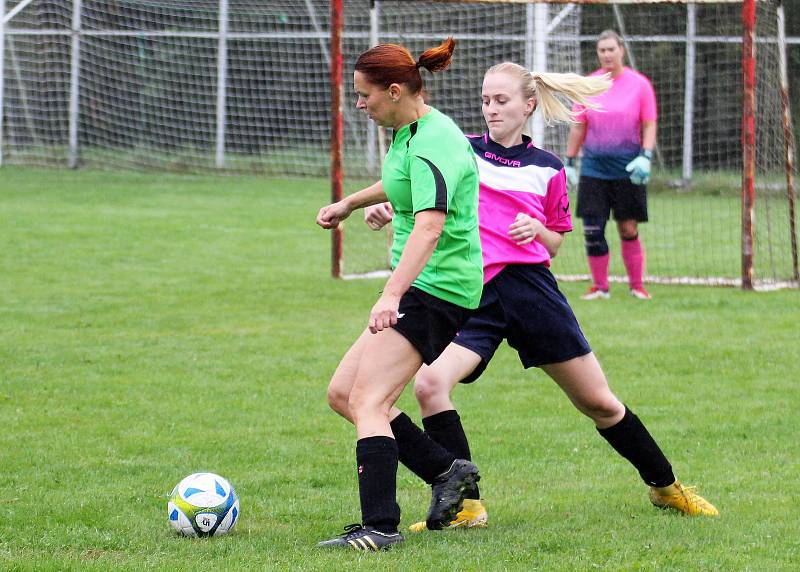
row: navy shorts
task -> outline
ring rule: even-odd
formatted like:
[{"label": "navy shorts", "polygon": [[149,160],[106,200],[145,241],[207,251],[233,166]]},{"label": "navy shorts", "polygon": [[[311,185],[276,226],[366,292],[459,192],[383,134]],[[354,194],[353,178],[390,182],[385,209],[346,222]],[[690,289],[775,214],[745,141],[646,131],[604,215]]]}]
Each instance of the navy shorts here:
[{"label": "navy shorts", "polygon": [[451,342],[459,330],[466,322],[473,311],[434,296],[424,291],[412,286],[401,298],[398,311],[399,316],[396,325],[392,327],[407,339],[421,355],[424,363],[428,365],[434,362]]},{"label": "navy shorts", "polygon": [[508,265],[484,287],[480,305],[475,311],[453,341],[457,344],[479,354],[481,362],[475,370],[460,383],[471,383],[481,375],[504,338],[516,350],[522,363],[525,368],[563,362],[590,353],[591,349],[566,299],[559,289],[555,278],[546,266],[540,265]]},{"label": "navy shorts", "polygon": [[580,176],[578,191],[578,202],[576,214],[581,218],[596,217],[608,220],[613,210],[614,221],[633,220],[640,222],[648,222],[646,185],[635,185],[630,179],[622,179],[608,180],[585,176]]}]

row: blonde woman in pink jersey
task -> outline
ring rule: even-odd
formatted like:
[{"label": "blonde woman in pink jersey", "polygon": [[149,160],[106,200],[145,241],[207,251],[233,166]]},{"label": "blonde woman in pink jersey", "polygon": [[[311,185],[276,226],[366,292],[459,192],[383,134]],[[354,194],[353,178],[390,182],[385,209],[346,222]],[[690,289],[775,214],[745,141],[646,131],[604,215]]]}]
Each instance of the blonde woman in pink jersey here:
[{"label": "blonde woman in pink jersey", "polygon": [[[614,449],[633,464],[649,488],[650,501],[658,507],[673,508],[687,514],[717,515],[717,510],[690,488],[683,487],[674,477],[671,466],[641,421],[615,396],[574,315],[548,268],[563,240],[563,234],[572,230],[564,167],[557,157],[534,146],[522,130],[538,104],[547,120],[569,121],[573,115],[554,98],[552,93],[559,91],[571,99],[583,99],[607,88],[608,80],[600,77],[578,79],[574,74],[532,74],[517,64],[503,62],[487,70],[482,87],[483,113],[489,130],[482,135],[468,136],[475,152],[480,174],[479,223],[484,262],[484,290],[479,308],[436,362],[418,371],[415,386],[425,432],[458,458],[471,459],[467,437],[449,394],[458,383],[471,383],[481,375],[504,338],[517,351],[524,368],[539,367],[562,388],[576,408],[592,420],[598,431]],[[414,425],[406,415],[394,409],[392,428],[398,443],[400,461],[418,475],[425,474],[419,458],[408,444]],[[484,527],[489,519],[476,487],[466,492],[466,501],[450,527]],[[391,220],[391,210],[379,204],[364,215],[370,228],[379,228]],[[425,521],[411,526],[412,532],[426,529]]]},{"label": "blonde woman in pink jersey", "polygon": [[[652,155],[656,140],[657,120],[656,97],[650,81],[643,75],[623,65],[624,49],[621,38],[612,30],[606,30],[598,37],[597,52],[601,67],[590,76],[611,74],[612,87],[596,100],[602,110],[577,107],[578,114],[570,132],[566,156],[566,173],[571,184],[578,184],[578,200],[577,213],[583,220],[586,253],[593,284],[581,298],[588,301],[610,298],[608,279],[609,248],[605,238],[605,227],[612,211],[621,241],[621,254],[628,275],[630,295],[648,301],[651,297],[643,285],[645,254],[638,233],[638,224],[648,221],[646,186],[650,177]],[[582,147],[583,151],[579,180],[575,160]]]}]

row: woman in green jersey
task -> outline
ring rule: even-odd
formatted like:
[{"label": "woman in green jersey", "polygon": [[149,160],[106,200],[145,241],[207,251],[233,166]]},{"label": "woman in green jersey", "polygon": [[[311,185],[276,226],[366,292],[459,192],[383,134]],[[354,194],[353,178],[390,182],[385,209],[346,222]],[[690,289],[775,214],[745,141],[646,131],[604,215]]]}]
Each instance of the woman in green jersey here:
[{"label": "woman in green jersey", "polygon": [[[354,81],[358,108],[379,125],[393,129],[393,140],[384,162],[381,181],[320,210],[316,222],[327,230],[335,227],[357,209],[389,200],[395,212],[395,231],[392,249],[392,274],[371,311],[367,328],[349,349],[334,374],[331,386],[351,386],[347,411],[341,413],[355,424],[358,440],[356,446],[362,523],[347,526],[345,534],[319,545],[377,551],[403,540],[397,529],[401,513],[396,501],[397,445],[389,424],[389,410],[421,365],[434,362],[481,301],[483,274],[477,213],[478,173],[471,145],[451,119],[423,102],[421,66],[434,73],[449,67],[455,42],[450,38],[438,47],[425,51],[417,61],[402,45],[381,44],[361,54],[355,66]],[[427,521],[433,529],[447,524],[462,506],[464,491],[479,479],[477,467],[468,461],[457,459],[419,430],[417,451],[429,460],[434,492]]]}]

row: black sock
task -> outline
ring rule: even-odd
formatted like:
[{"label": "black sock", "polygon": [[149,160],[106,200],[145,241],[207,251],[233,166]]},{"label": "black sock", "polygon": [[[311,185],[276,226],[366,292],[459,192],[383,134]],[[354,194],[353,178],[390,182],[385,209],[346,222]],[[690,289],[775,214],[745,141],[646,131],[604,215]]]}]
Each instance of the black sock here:
[{"label": "black sock", "polygon": [[358,477],[362,519],[362,524],[372,526],[381,532],[390,533],[396,532],[400,521],[400,508],[396,501],[396,476],[398,464],[398,448],[394,439],[384,436],[376,436],[357,440],[356,453],[358,468]]},{"label": "black sock", "polygon": [[[471,460],[471,454],[467,438],[460,420],[460,416],[456,410],[447,410],[422,419],[423,426],[428,435],[457,458]],[[476,484],[474,489],[467,492],[466,498],[480,500],[480,493]]]},{"label": "black sock", "polygon": [[402,413],[389,423],[396,440],[399,454],[399,461],[427,483],[432,484],[436,477],[449,469],[456,457],[420,429],[405,413]]},{"label": "black sock", "polygon": [[620,455],[633,464],[646,484],[657,487],[665,487],[675,482],[675,478],[670,464],[657,444],[637,416],[626,407],[624,417],[614,426],[604,429],[598,429],[598,431]]}]

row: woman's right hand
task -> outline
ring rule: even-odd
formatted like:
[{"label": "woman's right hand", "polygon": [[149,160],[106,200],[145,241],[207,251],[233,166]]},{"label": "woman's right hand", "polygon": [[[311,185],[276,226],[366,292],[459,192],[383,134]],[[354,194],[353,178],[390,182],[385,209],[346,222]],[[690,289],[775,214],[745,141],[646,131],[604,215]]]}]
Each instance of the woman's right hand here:
[{"label": "woman's right hand", "polygon": [[394,214],[394,212],[390,203],[384,203],[366,207],[364,214],[365,222],[371,230],[379,230],[392,221]]},{"label": "woman's right hand", "polygon": [[396,324],[399,317],[398,310],[399,309],[400,297],[390,295],[384,292],[372,308],[370,315],[368,326],[369,331],[374,334],[388,328],[392,327]]},{"label": "woman's right hand", "polygon": [[324,229],[333,229],[337,227],[341,221],[345,220],[352,212],[346,201],[340,201],[321,208],[316,219],[316,223]]},{"label": "woman's right hand", "polygon": [[510,225],[508,234],[517,245],[522,246],[533,242],[542,232],[545,228],[541,221],[525,213],[519,212],[515,218],[515,222]]}]

